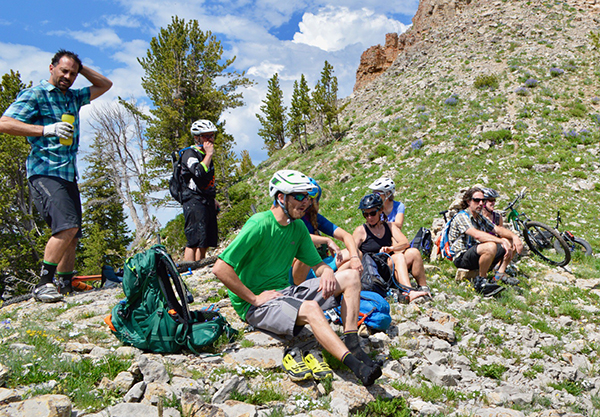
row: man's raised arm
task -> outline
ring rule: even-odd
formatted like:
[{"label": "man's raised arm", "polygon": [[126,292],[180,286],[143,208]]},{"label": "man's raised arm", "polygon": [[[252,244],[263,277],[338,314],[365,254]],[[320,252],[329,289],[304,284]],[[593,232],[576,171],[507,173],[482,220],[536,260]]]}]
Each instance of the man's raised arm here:
[{"label": "man's raised arm", "polygon": [[82,66],[80,72],[86,79],[92,83],[92,86],[90,86],[90,100],[97,98],[103,94],[111,88],[113,84],[111,80],[90,68],[86,66]]}]

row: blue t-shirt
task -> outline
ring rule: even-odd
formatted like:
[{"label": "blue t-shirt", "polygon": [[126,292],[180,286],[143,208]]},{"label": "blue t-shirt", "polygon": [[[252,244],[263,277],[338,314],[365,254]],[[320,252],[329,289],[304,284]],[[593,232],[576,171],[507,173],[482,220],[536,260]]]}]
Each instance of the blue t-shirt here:
[{"label": "blue t-shirt", "polygon": [[[402,202],[396,201],[393,202],[393,207],[390,213],[387,217],[387,221],[392,222],[396,221],[395,220],[397,215],[405,212],[405,206]],[[382,216],[382,221],[383,219],[383,214]]]},{"label": "blue t-shirt", "polygon": [[[317,227],[319,231],[333,238],[333,235],[338,226],[329,221],[329,220],[320,214],[317,214]],[[310,234],[314,234],[315,230],[313,226],[310,221],[308,215],[301,217],[310,233]]]}]

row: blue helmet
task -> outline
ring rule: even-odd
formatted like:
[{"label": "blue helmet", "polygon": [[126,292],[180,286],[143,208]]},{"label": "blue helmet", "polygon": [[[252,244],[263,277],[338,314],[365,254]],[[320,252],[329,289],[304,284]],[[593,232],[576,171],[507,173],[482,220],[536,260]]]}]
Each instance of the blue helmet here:
[{"label": "blue helmet", "polygon": [[316,188],[312,191],[308,193],[311,197],[316,199],[318,203],[322,195],[322,189],[315,179],[313,178],[309,178],[310,181]]}]

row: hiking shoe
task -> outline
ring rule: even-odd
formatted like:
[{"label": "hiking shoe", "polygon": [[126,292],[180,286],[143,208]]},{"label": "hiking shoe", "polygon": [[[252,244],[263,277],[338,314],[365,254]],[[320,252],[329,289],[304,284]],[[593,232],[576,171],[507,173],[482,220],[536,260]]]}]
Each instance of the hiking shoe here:
[{"label": "hiking shoe", "polygon": [[322,354],[319,350],[314,349],[312,350],[303,352],[303,359],[305,363],[313,374],[315,380],[320,380],[334,376],[331,369],[323,359]]},{"label": "hiking shoe", "polygon": [[47,303],[51,303],[58,302],[63,300],[63,296],[58,292],[55,286],[51,283],[47,283],[38,287],[35,287],[32,292],[34,299],[41,302]]},{"label": "hiking shoe", "polygon": [[476,292],[487,298],[492,297],[497,295],[506,288],[501,285],[489,282],[485,277],[477,276],[473,281],[473,285]]},{"label": "hiking shoe", "polygon": [[304,361],[301,353],[298,347],[290,349],[286,349],[283,359],[282,364],[283,369],[287,372],[290,377],[291,381],[300,381],[312,378],[313,374]]},{"label": "hiking shoe", "polygon": [[515,286],[519,285],[520,281],[516,278],[508,275],[508,274],[500,272],[496,272],[494,277],[494,281],[496,282],[500,281],[507,285],[514,286]]}]

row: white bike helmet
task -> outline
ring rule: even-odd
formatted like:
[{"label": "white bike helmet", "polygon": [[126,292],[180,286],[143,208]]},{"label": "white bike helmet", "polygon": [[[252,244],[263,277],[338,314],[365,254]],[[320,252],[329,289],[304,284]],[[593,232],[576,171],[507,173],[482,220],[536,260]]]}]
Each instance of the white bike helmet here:
[{"label": "white bike helmet", "polygon": [[316,195],[317,191],[317,187],[311,182],[309,177],[295,170],[280,170],[274,174],[269,183],[269,195],[274,198],[279,191],[284,194],[297,193],[307,193]]},{"label": "white bike helmet", "polygon": [[485,199],[495,199],[499,198],[499,193],[494,189],[486,187],[485,186],[482,190]]},{"label": "white bike helmet", "polygon": [[190,130],[191,130],[192,135],[197,136],[202,135],[200,134],[206,133],[217,132],[217,128],[215,126],[210,120],[201,119],[194,122],[193,123]]},{"label": "white bike helmet", "polygon": [[370,184],[369,187],[371,190],[386,193],[387,196],[388,193],[395,194],[395,184],[393,180],[389,178],[383,177]]}]

